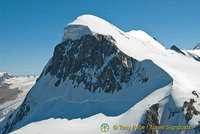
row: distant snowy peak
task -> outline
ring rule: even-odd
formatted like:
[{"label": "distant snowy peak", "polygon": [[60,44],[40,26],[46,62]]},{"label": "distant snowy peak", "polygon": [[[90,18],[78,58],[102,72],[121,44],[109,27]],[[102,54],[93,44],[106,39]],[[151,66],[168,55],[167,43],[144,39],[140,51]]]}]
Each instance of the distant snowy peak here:
[{"label": "distant snowy peak", "polygon": [[5,72],[0,72],[0,83],[1,83],[6,79],[7,79],[14,77],[10,74]]},{"label": "distant snowy peak", "polygon": [[194,48],[194,50],[200,50],[200,42],[198,42]]},{"label": "distant snowy peak", "polygon": [[4,72],[0,72],[0,77],[3,77],[8,78],[13,77],[11,74]]}]

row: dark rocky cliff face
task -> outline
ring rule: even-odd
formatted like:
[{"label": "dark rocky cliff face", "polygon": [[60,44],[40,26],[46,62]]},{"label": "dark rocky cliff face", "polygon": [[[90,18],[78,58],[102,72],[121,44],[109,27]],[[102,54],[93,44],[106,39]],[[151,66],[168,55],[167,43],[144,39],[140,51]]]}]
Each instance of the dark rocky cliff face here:
[{"label": "dark rocky cliff face", "polygon": [[141,126],[145,126],[145,128],[144,132],[141,133],[144,134],[157,134],[157,130],[156,129],[152,129],[151,126],[157,126],[161,125],[159,123],[159,117],[158,113],[159,105],[158,103],[154,104],[153,104],[146,113],[145,118]]},{"label": "dark rocky cliff face", "polygon": [[[74,87],[78,87],[80,83],[84,83],[85,89],[91,90],[89,91],[94,92],[97,90],[107,92],[107,93],[112,92],[112,94],[115,90],[119,91],[122,87],[121,83],[128,83],[134,71],[140,71],[135,69],[136,60],[126,55],[117,48],[115,44],[115,40],[111,36],[99,35],[85,35],[79,40],[72,41],[70,39],[56,46],[53,57],[50,64],[45,71],[45,75],[49,73],[54,77],[59,78],[55,84],[56,87],[66,80],[66,78],[73,81]],[[149,79],[147,77],[143,76],[138,73],[141,82],[145,82]]]}]

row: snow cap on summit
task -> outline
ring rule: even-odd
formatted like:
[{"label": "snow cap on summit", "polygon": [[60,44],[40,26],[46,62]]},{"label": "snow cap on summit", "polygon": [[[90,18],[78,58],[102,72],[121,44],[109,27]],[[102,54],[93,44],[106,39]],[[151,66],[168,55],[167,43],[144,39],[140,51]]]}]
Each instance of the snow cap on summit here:
[{"label": "snow cap on summit", "polygon": [[86,35],[93,35],[97,33],[98,34],[108,35],[119,34],[118,32],[125,33],[119,29],[108,22],[100,18],[93,15],[83,15],[81,16],[80,16],[74,21],[68,24],[64,29],[64,35],[62,41],[64,41],[68,39],[77,40],[75,39],[80,39],[81,36]]},{"label": "snow cap on summit", "polygon": [[[115,26],[108,22],[100,18],[93,15],[84,15],[80,16],[75,20],[67,25],[64,29],[64,34],[62,39],[62,43],[63,42],[69,39],[74,40],[80,39],[82,36],[87,35],[94,35],[96,34],[109,35],[113,37],[118,45],[119,48],[123,50],[128,50],[126,49],[130,46],[126,46],[123,44],[130,44],[132,43],[128,41],[130,40],[134,41],[134,44],[143,44],[143,42],[147,42],[163,50],[165,50],[165,47],[163,46],[158,42],[146,33],[140,30],[138,31],[132,30],[131,32],[127,32],[127,33],[121,30]],[[130,55],[132,54],[126,51],[128,53],[125,54]]]}]

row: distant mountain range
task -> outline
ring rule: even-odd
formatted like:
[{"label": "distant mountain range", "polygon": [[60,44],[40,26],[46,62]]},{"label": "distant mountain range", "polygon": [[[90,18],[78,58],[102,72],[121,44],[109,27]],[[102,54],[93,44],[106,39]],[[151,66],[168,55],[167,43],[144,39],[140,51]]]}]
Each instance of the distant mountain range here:
[{"label": "distant mountain range", "polygon": [[16,77],[10,74],[3,72],[1,73],[0,74],[0,120],[2,120],[14,110],[22,103],[25,97],[28,92],[32,87],[34,85],[37,78],[37,76],[36,76]]}]

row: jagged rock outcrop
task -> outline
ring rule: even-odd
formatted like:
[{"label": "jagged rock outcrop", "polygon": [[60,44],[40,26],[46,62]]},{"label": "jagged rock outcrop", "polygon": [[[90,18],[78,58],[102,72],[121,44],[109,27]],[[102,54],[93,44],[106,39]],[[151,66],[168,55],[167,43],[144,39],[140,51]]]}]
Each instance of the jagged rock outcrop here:
[{"label": "jagged rock outcrop", "polygon": [[122,87],[121,83],[128,83],[132,76],[134,72],[138,72],[138,78],[139,76],[138,82],[144,82],[148,81],[148,77],[140,74],[139,73],[140,70],[135,70],[135,65],[137,62],[136,60],[126,55],[117,48],[115,44],[115,40],[110,36],[100,35],[98,34],[94,36],[92,35],[88,35],[82,36],[80,40],[72,40],[68,39],[68,40],[56,46],[52,59],[48,67],[45,72],[46,76],[49,72],[54,78],[54,76],[58,78],[57,82],[55,84],[56,88],[58,86],[68,78],[73,81],[74,87],[78,87],[81,82],[85,85],[85,89],[87,89],[92,92],[95,92],[97,89],[108,93],[111,92],[113,93],[115,90],[119,91]]},{"label": "jagged rock outcrop", "polygon": [[182,107],[182,111],[186,111],[185,119],[187,123],[192,119],[193,115],[197,115],[200,114],[200,112],[196,110],[196,109],[193,105],[196,101],[194,99],[190,99],[190,102],[185,101]]},{"label": "jagged rock outcrop", "polygon": [[179,48],[174,45],[173,46],[172,45],[170,49],[173,50],[178,53],[185,55],[186,54],[179,49]]},{"label": "jagged rock outcrop", "polygon": [[200,50],[200,42],[198,42],[194,48],[194,50]]},{"label": "jagged rock outcrop", "polygon": [[152,129],[152,126],[159,126],[159,114],[158,116],[159,103],[157,103],[153,105],[148,109],[150,110],[147,110],[144,121],[143,122],[141,125],[141,126],[145,126],[145,130],[144,130],[143,134],[157,134],[157,130],[156,129]]},{"label": "jagged rock outcrop", "polygon": [[[198,102],[194,99],[190,99],[189,103],[188,101],[185,101],[182,107],[182,111],[184,112],[185,111],[186,112],[185,117],[186,122],[188,123],[193,117],[193,115],[199,115],[200,114],[200,110],[199,112],[194,105],[194,103],[196,103]],[[199,98],[199,96],[200,94],[194,90],[193,92],[192,90],[192,94],[197,98]]]}]

